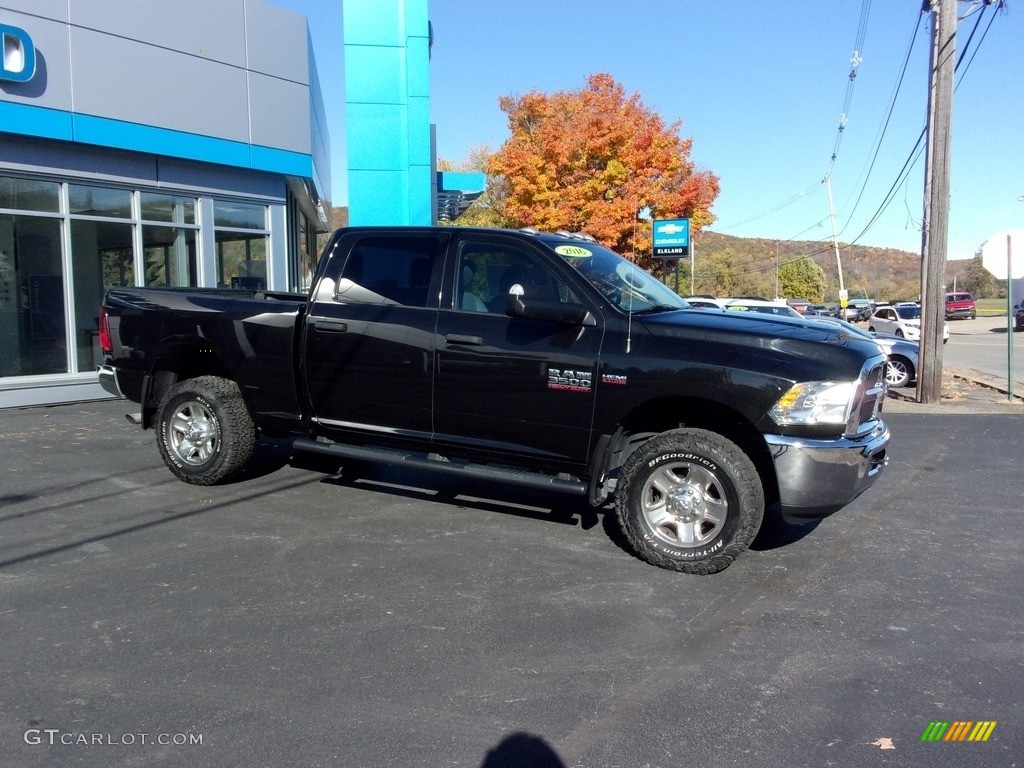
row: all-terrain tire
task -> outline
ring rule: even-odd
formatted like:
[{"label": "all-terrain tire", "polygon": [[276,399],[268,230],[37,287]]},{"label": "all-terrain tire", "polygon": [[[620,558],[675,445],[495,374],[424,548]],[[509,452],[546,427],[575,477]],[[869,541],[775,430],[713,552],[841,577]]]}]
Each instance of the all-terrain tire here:
[{"label": "all-terrain tire", "polygon": [[236,383],[220,377],[203,376],[179,382],[168,390],[157,411],[157,444],[164,462],[181,481],[196,485],[213,485],[228,480],[239,473],[249,461],[255,449],[257,433]]},{"label": "all-terrain tire", "polygon": [[759,530],[764,514],[764,492],[760,478],[751,460],[737,445],[717,433],[698,429],[677,429],[655,436],[636,449],[627,460],[619,476],[616,492],[616,508],[619,525],[636,554],[645,561],[659,567],[691,574],[710,574],[728,567],[749,545]]}]

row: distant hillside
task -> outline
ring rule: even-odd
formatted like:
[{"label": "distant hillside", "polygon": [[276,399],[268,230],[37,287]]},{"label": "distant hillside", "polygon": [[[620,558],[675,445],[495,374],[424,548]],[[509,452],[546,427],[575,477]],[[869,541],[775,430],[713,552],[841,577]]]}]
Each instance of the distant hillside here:
[{"label": "distant hillside", "polygon": [[[743,238],[707,231],[695,236],[695,292],[722,295],[774,295],[776,258],[776,247],[780,264],[802,257],[809,257],[823,269],[829,288],[825,301],[837,302],[839,285],[835,251],[831,242],[813,241],[780,241],[758,238]],[[886,300],[913,299],[920,295],[920,254],[900,250],[840,243],[839,248],[845,286],[851,298],[865,297]],[[947,286],[952,291],[954,284],[963,284],[971,260],[947,261]],[[348,225],[348,207],[333,207],[330,212],[331,229]],[[682,280],[688,293],[689,265],[684,262]],[[728,289],[721,286],[722,274],[731,280]],[[322,246],[328,235],[321,235]]]},{"label": "distant hillside", "polygon": [[[837,262],[834,245],[830,242],[814,241],[776,241],[772,239],[742,238],[706,231],[696,236],[695,281],[699,288],[702,277],[702,261],[730,263],[730,274],[744,290],[764,295],[773,294],[777,254],[780,265],[801,257],[810,257],[823,271],[830,289],[825,301],[837,301],[839,285]],[[842,266],[843,282],[851,298],[866,297],[885,300],[914,299],[920,295],[921,254],[894,249],[840,243],[839,256]],[[954,277],[962,279],[970,260],[947,262],[947,285],[952,286]]]}]

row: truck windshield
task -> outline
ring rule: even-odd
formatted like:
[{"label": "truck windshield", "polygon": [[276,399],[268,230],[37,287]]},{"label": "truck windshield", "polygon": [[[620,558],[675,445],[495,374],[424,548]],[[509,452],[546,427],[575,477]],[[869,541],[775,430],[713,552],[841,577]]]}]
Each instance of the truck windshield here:
[{"label": "truck windshield", "polygon": [[686,301],[656,278],[607,248],[590,242],[577,244],[563,244],[553,245],[555,252],[576,270],[612,303],[625,311],[640,312],[661,309],[684,309],[690,306]]}]

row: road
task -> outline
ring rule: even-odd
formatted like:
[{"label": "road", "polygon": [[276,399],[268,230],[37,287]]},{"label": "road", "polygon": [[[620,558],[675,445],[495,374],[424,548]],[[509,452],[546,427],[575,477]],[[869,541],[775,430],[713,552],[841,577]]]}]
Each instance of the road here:
[{"label": "road", "polygon": [[[963,320],[949,321],[950,339],[943,347],[943,368],[971,368],[1007,381],[1009,350],[1007,339],[1007,317],[997,317],[980,317],[974,320]],[[1013,371],[1014,391],[1019,394],[1024,392],[1024,332],[1013,334]]]},{"label": "road", "polygon": [[[611,516],[569,500],[350,463],[340,468],[293,457],[286,443],[262,443],[259,461],[246,481],[205,489],[176,482],[158,459],[153,436],[125,422],[126,403],[106,402],[0,413],[0,649],[0,763],[7,768],[125,766],[295,766],[529,768],[856,766],[1016,765],[1024,751],[1024,707],[1020,695],[1024,605],[1019,453],[992,449],[1018,443],[1024,415],[891,414],[890,464],[880,482],[842,511],[812,529],[769,525],[736,564],[714,577],[683,576],[646,565],[625,552]],[[986,742],[921,742],[931,722],[996,722]]]}]

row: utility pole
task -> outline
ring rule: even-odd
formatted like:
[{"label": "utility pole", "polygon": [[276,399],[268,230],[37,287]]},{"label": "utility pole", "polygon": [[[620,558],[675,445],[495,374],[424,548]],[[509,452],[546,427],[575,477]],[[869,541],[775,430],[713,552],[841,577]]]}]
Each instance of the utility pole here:
[{"label": "utility pole", "polygon": [[779,241],[776,241],[776,259],[775,282],[775,299],[779,299],[779,268],[780,264],[779,259]]},{"label": "utility pole", "polygon": [[929,84],[927,144],[922,235],[922,268],[921,369],[918,376],[917,397],[919,402],[927,404],[941,402],[943,332],[945,321],[944,285],[948,238],[953,87],[954,83],[956,22],[956,0],[924,0],[923,10],[931,10],[933,24]]},{"label": "utility pole", "polygon": [[826,176],[825,181],[827,188],[829,206],[832,232],[832,237],[836,261],[840,295],[845,295],[845,287],[843,277],[842,267],[837,237],[835,209],[834,210],[830,174]]}]

